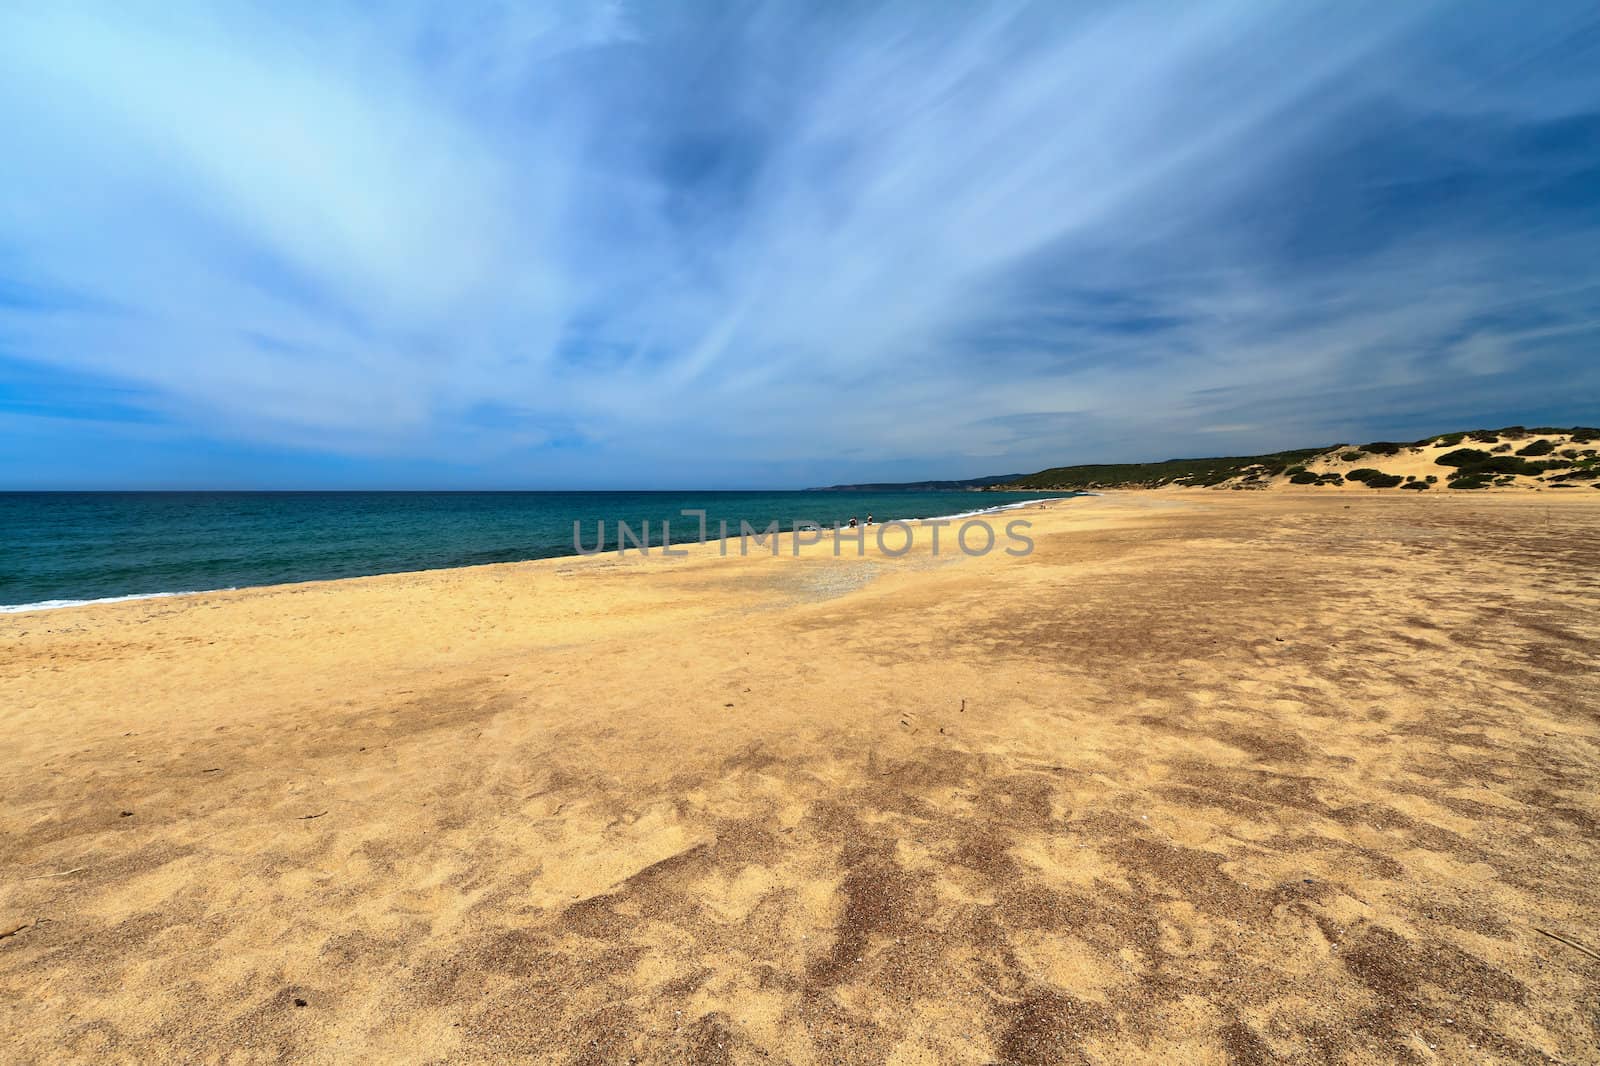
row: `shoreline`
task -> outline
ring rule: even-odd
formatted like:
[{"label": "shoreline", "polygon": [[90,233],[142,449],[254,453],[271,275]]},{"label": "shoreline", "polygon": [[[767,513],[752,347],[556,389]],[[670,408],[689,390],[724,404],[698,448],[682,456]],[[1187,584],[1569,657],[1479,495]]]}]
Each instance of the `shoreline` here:
[{"label": "shoreline", "polygon": [[[382,571],[327,578],[311,578],[295,581],[190,590],[137,593],[83,599],[61,598],[18,604],[0,604],[0,615],[24,614],[147,600],[181,598],[247,590],[287,587],[325,582],[468,569],[478,566],[512,565],[613,555],[639,549],[609,549],[587,554],[578,552],[548,555],[489,563],[477,563],[419,569]],[[1036,507],[1050,503],[1100,494],[1088,491],[1074,491],[1067,495],[1020,501],[961,513],[891,520],[874,524],[881,526],[898,522],[910,524],[952,521]],[[718,543],[724,539],[719,537],[671,545],[674,549]],[[650,550],[659,551],[662,545],[652,543]],[[835,527],[821,527],[825,533]]]},{"label": "shoreline", "polygon": [[[890,520],[912,524],[960,519],[1037,508],[1054,503],[1088,498],[1129,499],[1143,497],[1165,500],[1229,500],[1240,497],[1305,500],[1350,498],[1450,501],[1459,504],[1481,501],[1527,501],[1559,506],[1594,501],[1580,492],[1543,493],[1537,490],[1503,488],[1465,493],[1431,492],[1402,497],[1393,491],[1348,487],[1333,489],[1284,486],[1269,491],[1235,492],[1213,488],[1163,486],[1159,488],[1126,488],[1070,491],[1067,495],[1050,496],[955,514]],[[611,557],[639,551],[631,547],[623,551],[611,549],[588,555],[576,552],[520,559],[403,570],[390,570],[302,580],[190,590],[141,593],[86,599],[57,599],[19,604],[0,604],[0,617],[50,612],[150,600],[185,599],[193,597],[422,574],[443,573],[487,567],[522,565]],[[718,544],[722,538],[709,537],[706,541],[692,541],[671,545],[675,549]],[[659,552],[661,545],[652,544],[651,552]]]},{"label": "shoreline", "polygon": [[[0,604],[0,617],[33,614],[151,600],[185,600],[193,597],[372,579],[448,572],[488,567],[523,565],[611,557],[639,552],[631,547],[625,550],[609,549],[593,554],[574,553],[416,569],[392,570],[291,581],[190,590],[141,593],[86,599],[57,599],[21,604]],[[1209,488],[1164,486],[1160,488],[1130,488],[1087,490],[1071,490],[1068,494],[1010,503],[974,511],[909,519],[890,520],[912,524],[948,521],[1038,508],[1075,499],[1149,497],[1153,499],[1228,500],[1241,496],[1306,500],[1348,498],[1371,499],[1400,498],[1394,491],[1347,487],[1332,490],[1297,486],[1245,493]],[[1529,501],[1560,506],[1593,502],[1584,494],[1573,492],[1544,494],[1534,490],[1505,488],[1467,493],[1430,492],[1404,498],[1416,501]],[[720,544],[722,538],[710,537],[704,541],[692,541],[671,545],[676,549]],[[650,551],[659,553],[661,545],[652,543]],[[824,534],[833,527],[823,527]]]}]

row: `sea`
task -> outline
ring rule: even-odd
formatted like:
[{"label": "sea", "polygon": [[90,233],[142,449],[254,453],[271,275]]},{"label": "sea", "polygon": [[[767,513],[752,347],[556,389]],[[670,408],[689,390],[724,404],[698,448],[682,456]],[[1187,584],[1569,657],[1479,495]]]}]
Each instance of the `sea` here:
[{"label": "sea", "polygon": [[784,531],[804,520],[826,526],[872,515],[876,521],[962,516],[1007,509],[1064,494],[950,491],[712,491],[704,492],[186,492],[0,493],[0,612],[49,609],[86,603],[574,555],[574,522],[579,524],[584,550],[592,550],[602,523],[612,551],[619,520],[637,534],[648,521],[651,544],[659,544],[663,520],[670,522],[673,543],[692,541],[699,533],[699,518],[682,516],[684,510],[704,510],[713,538],[724,520],[735,533],[742,519],[760,530],[776,519]]}]

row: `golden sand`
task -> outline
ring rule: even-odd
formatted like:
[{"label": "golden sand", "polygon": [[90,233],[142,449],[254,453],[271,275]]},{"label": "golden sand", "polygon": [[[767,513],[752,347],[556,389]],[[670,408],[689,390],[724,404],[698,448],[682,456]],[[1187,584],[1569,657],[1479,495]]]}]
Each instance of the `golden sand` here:
[{"label": "golden sand", "polygon": [[0,618],[0,1045],[5,1061],[918,1063],[1597,1062],[1600,905],[1600,498],[1345,493],[1134,494],[1070,500],[1035,514],[1033,556],[833,559],[826,543],[800,558],[596,557],[297,585]]}]

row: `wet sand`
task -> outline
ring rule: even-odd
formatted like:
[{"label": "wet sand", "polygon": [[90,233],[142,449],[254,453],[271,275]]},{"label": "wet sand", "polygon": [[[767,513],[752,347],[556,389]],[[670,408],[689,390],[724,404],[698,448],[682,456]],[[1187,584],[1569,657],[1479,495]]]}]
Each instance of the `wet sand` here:
[{"label": "wet sand", "polygon": [[1192,493],[1078,498],[1033,514],[1033,555],[832,559],[828,544],[785,557],[556,560],[105,605],[0,617],[0,1041],[6,1061],[908,1063],[1600,1062],[1600,961],[1542,931],[1600,952],[1600,504],[1568,495]]}]

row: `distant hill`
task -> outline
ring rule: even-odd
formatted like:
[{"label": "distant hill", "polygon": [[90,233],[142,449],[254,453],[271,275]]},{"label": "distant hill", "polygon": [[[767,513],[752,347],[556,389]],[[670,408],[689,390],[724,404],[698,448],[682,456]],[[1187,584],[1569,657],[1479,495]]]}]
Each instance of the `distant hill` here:
[{"label": "distant hill", "polygon": [[1422,492],[1432,488],[1467,489],[1509,488],[1542,489],[1600,488],[1600,429],[1511,426],[1496,430],[1475,430],[1443,434],[1412,442],[1379,442],[1293,450],[1261,455],[1167,460],[1162,462],[1065,466],[994,483],[994,490],[1071,490],[1204,487],[1234,489],[1307,488],[1409,489]]},{"label": "distant hill", "polygon": [[961,480],[944,480],[903,483],[871,483],[838,485],[809,489],[805,491],[857,491],[868,492],[982,490],[1026,477],[1021,474],[1009,474]]},{"label": "distant hill", "polygon": [[1038,489],[1155,488],[1171,484],[1210,486],[1255,471],[1261,471],[1269,475],[1282,472],[1295,463],[1311,458],[1324,450],[1320,447],[1254,456],[1177,459],[1148,463],[1083,465],[1052,468],[995,485],[1004,490]]}]

